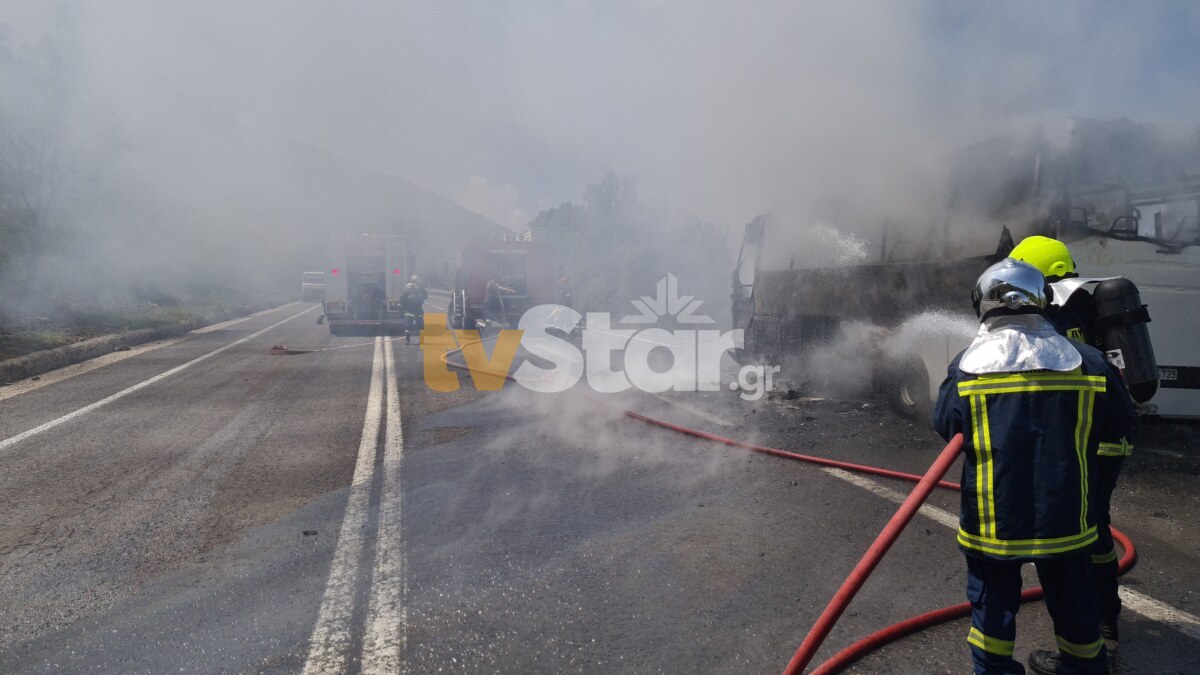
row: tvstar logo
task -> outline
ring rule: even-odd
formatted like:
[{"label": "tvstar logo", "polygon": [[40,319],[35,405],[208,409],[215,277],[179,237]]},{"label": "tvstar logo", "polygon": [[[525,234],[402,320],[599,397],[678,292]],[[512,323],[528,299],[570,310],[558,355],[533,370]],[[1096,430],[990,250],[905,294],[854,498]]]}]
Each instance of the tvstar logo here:
[{"label": "tvstar logo", "polygon": [[[698,313],[703,301],[679,293],[677,277],[669,274],[658,282],[655,296],[631,301],[636,312],[614,323],[608,312],[590,312],[585,315],[562,305],[541,305],[524,312],[515,330],[504,329],[485,341],[477,330],[447,330],[444,314],[429,314],[422,335],[425,381],[430,388],[446,393],[459,389],[458,375],[448,364],[457,352],[478,390],[501,390],[519,352],[525,356],[511,378],[521,386],[540,393],[560,393],[584,382],[597,393],[616,393],[632,389],[653,393],[667,392],[716,391],[722,387],[722,360],[727,351],[743,348],[743,329],[725,330],[698,327],[715,323],[711,317]],[[773,388],[773,377],[780,369],[774,366],[749,365],[741,367],[725,386],[741,392],[743,400],[757,400]],[[670,330],[654,326],[666,319],[677,327]],[[490,354],[484,344],[491,343]]]}]

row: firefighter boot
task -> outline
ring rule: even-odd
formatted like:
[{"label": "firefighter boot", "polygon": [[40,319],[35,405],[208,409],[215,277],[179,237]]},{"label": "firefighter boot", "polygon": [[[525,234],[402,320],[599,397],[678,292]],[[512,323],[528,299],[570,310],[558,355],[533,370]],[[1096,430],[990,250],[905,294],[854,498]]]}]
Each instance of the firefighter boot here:
[{"label": "firefighter boot", "polygon": [[1118,647],[1119,643],[1119,635],[1117,621],[1108,622],[1100,621],[1100,633],[1105,643],[1106,648],[1111,657]]},{"label": "firefighter boot", "polygon": [[[1050,650],[1035,650],[1029,655],[1027,663],[1032,671],[1038,675],[1056,675],[1061,672],[1077,672],[1074,670],[1059,670],[1060,666],[1060,658],[1058,653]],[[1105,672],[1113,673],[1111,661],[1106,664]]]},{"label": "firefighter boot", "polygon": [[1034,673],[1038,675],[1057,675],[1059,661],[1057,653],[1049,650],[1036,650],[1029,655],[1028,664]]}]

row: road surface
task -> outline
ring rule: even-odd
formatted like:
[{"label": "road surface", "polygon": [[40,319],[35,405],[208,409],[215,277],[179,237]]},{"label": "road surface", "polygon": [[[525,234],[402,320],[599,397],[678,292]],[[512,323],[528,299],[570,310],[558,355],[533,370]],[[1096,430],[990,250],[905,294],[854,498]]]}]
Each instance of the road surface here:
[{"label": "road surface", "polygon": [[[930,430],[893,416],[872,400],[740,399],[731,391],[595,398],[582,391],[540,396],[511,385],[497,393],[476,393],[465,376],[459,392],[437,393],[424,386],[421,348],[382,337],[330,337],[314,305],[295,304],[3,388],[0,397],[0,673],[436,673],[769,673],[781,670],[830,596],[910,487],[906,484],[851,475],[686,438],[620,416],[624,406],[707,431],[842,459],[922,473],[942,445]],[[1200,672],[1200,455],[1194,428],[1156,427],[1133,457],[1117,492],[1115,519],[1137,542],[1143,560],[1128,577],[1119,672]],[[846,613],[817,660],[884,624],[963,599],[964,566],[948,525],[957,511],[956,494],[935,494]],[[930,673],[967,671],[966,623],[961,621],[900,641],[854,666],[858,673]],[[1054,643],[1044,607],[1032,604],[1021,611],[1018,654]],[[311,353],[272,357],[267,350],[278,343]],[[445,310],[435,297],[426,311]]]}]

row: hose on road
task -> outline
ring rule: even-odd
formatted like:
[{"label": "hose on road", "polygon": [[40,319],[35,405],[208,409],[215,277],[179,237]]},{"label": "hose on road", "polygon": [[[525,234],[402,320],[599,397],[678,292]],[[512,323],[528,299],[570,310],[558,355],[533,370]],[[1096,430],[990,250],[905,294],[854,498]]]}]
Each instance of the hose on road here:
[{"label": "hose on road", "polygon": [[[299,355],[353,348],[364,347],[373,347],[376,343],[373,341],[353,344],[311,349],[293,349],[284,344],[279,344],[271,346],[268,351],[270,355],[276,356],[287,355]],[[385,338],[385,342],[393,342],[403,339],[403,335],[399,337],[389,337]]]},{"label": "hose on road", "polygon": [[[698,439],[797,461],[912,482],[918,485],[899,508],[824,610],[784,671],[784,675],[798,675],[813,657],[856,593],[935,487],[958,491],[962,486],[942,479],[962,450],[962,436],[957,434],[945,447],[924,476],[877,467],[834,460],[736,440],[664,421],[629,409],[622,409],[623,416]],[[973,607],[965,602],[927,612],[886,627],[851,644],[817,667],[810,675],[831,675],[839,672],[869,653],[901,638],[924,629],[969,616]],[[1137,552],[1131,538],[1112,526],[1112,536],[1123,550],[1118,566],[1118,575],[1126,574],[1136,564]],[[450,361],[450,355],[462,352],[461,347],[442,354],[441,360],[447,367],[470,372],[467,364]],[[1040,586],[1022,591],[1021,602],[1026,603],[1042,599],[1045,593]],[[514,381],[508,372],[491,374]]]},{"label": "hose on road", "polygon": [[961,434],[957,434],[944,449],[859,562],[822,613],[784,671],[785,675],[798,675],[811,660],[846,608],[886,553],[902,532],[962,451],[963,439]]},{"label": "hose on road", "polygon": [[[813,671],[811,675],[828,675],[841,672],[847,667],[867,654],[885,645],[916,632],[954,620],[970,616],[972,609],[970,603],[965,602],[935,610],[918,615],[884,628],[861,639],[840,651]],[[1119,562],[1119,576],[1126,573],[1136,564],[1137,554],[1136,549],[1131,539],[1113,526],[1111,530],[1114,539],[1119,543],[1124,552]],[[1044,597],[1044,590],[1040,587],[1024,590],[1021,595],[1022,604],[1039,600]]]},{"label": "hose on road", "polygon": [[[961,486],[940,479],[961,450],[961,436],[956,436],[946,447],[924,477],[912,474],[814,457],[744,442],[673,424],[626,409],[624,415],[660,427],[712,442],[748,449],[790,459],[915,482],[918,486],[893,517],[814,626],[809,635],[820,634],[819,640],[810,645],[808,637],[797,651],[784,673],[788,675],[799,673],[815,653],[845,607],[864,583],[877,560],[871,563],[865,574],[857,574],[877,547],[882,547],[879,558],[895,540],[929,493],[920,494],[922,480],[929,479],[929,485],[959,491]],[[847,667],[870,652],[915,632],[971,615],[971,604],[965,602],[924,613],[886,627],[859,640],[840,651],[812,671],[811,675],[830,675],[841,672]],[[1123,550],[1118,566],[1118,575],[1126,574],[1136,564],[1137,552],[1133,540],[1115,527],[1111,527],[1112,535]],[[1043,599],[1044,593],[1040,586],[1022,591],[1021,602],[1026,603]],[[835,610],[836,614],[826,627],[822,620]],[[899,516],[910,511],[902,523],[898,523]],[[945,463],[946,455],[950,455],[950,463]],[[920,498],[919,502],[913,503],[916,496]]]}]

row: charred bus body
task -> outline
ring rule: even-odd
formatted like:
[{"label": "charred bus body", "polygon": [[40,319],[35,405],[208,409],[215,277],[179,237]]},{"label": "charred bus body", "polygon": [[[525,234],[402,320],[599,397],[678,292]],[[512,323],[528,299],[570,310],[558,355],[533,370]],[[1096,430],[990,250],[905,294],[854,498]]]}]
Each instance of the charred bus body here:
[{"label": "charred bus body", "polygon": [[922,421],[932,410],[932,402],[952,356],[965,345],[950,337],[926,339],[903,354],[886,348],[887,337],[907,319],[922,312],[939,311],[971,317],[968,295],[979,275],[994,261],[1004,258],[1014,243],[1005,229],[995,253],[948,261],[882,262],[825,267],[765,269],[760,266],[770,218],[761,217],[748,227],[734,275],[733,303],[734,327],[744,329],[743,360],[782,363],[792,356],[803,356],[840,338],[844,326],[851,322],[869,327],[871,386],[879,390],[896,411]]},{"label": "charred bus body", "polygon": [[[1099,331],[1111,334],[1103,348],[1128,378],[1144,414],[1172,418],[1200,419],[1200,350],[1195,341],[1200,325],[1200,177],[1185,181],[1134,186],[1103,185],[1059,191],[1044,216],[1018,229],[1018,238],[1038,233],[1062,240],[1069,246],[1078,270],[1089,279],[1078,279],[1078,292],[1092,294],[1106,314]],[[747,227],[733,281],[733,324],[745,331],[745,359],[775,361],[831,342],[847,322],[861,322],[876,330],[872,383],[896,410],[925,422],[949,362],[969,341],[962,335],[927,335],[901,353],[885,347],[889,333],[911,316],[935,310],[973,320],[968,297],[979,273],[1012,250],[1013,238],[1005,227],[994,253],[941,261],[887,262],[885,245],[877,263],[832,267],[768,269],[760,265],[770,219],[761,217]],[[1120,331],[1139,332],[1149,339],[1138,364],[1117,362],[1130,355],[1130,346],[1118,345]],[[1112,277],[1125,277],[1123,284],[1104,281]],[[1109,297],[1119,285],[1122,297]]]},{"label": "charred bus body", "polygon": [[[1081,292],[1092,292],[1104,315],[1100,329],[1113,336],[1105,346],[1111,360],[1128,357],[1118,342],[1123,329],[1143,330],[1149,335],[1157,379],[1156,387],[1147,381],[1153,374],[1126,372],[1135,400],[1149,393],[1143,412],[1164,417],[1200,419],[1200,349],[1195,338],[1200,329],[1200,175],[1184,180],[1142,185],[1092,185],[1067,192],[1043,232],[1067,243],[1078,269],[1086,278],[1124,277],[1136,285],[1137,300],[1113,297],[1117,283],[1098,281],[1086,284]],[[1145,304],[1147,317],[1141,317],[1140,305]],[[1140,324],[1140,318],[1149,318],[1149,323]]]}]

